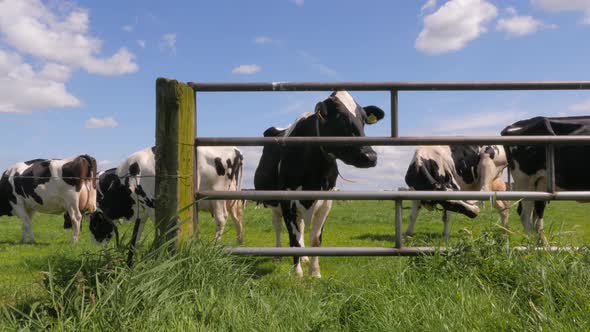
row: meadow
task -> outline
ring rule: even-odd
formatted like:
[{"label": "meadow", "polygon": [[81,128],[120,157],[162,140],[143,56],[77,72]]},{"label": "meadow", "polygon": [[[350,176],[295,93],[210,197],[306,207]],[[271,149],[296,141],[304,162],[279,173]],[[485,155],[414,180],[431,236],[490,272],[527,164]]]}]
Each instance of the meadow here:
[{"label": "meadow", "polygon": [[[63,219],[59,216],[37,215],[33,227],[38,244],[19,244],[21,222],[15,218],[1,218],[0,223],[0,330],[123,330],[314,331],[348,331],[547,330],[578,331],[590,329],[590,253],[583,245],[590,243],[590,224],[587,217],[590,207],[572,202],[552,202],[546,210],[546,231],[552,244],[583,247],[577,252],[512,251],[509,247],[535,244],[535,240],[524,236],[516,211],[512,208],[508,236],[498,225],[499,215],[486,203],[481,216],[472,220],[452,214],[451,252],[430,257],[320,257],[322,279],[292,277],[290,273],[291,258],[273,262],[271,258],[233,257],[222,253],[222,245],[236,245],[235,230],[229,221],[221,244],[213,244],[214,222],[206,213],[201,214],[201,241],[185,247],[172,257],[150,249],[152,227],[147,227],[138,262],[130,269],[125,266],[125,250],[114,245],[98,246],[91,243],[88,225],[84,222],[80,243],[71,244],[71,231],[62,229]],[[324,230],[323,242],[324,246],[393,246],[393,203],[384,201],[336,202]],[[245,212],[245,246],[274,246],[274,234],[269,210],[256,208],[249,202]],[[414,237],[404,239],[406,245],[444,245],[440,212],[423,210],[416,226]],[[120,226],[124,238],[129,238],[131,223]],[[404,229],[409,217],[409,208],[404,210]],[[283,245],[287,244],[287,233],[283,231]]]}]

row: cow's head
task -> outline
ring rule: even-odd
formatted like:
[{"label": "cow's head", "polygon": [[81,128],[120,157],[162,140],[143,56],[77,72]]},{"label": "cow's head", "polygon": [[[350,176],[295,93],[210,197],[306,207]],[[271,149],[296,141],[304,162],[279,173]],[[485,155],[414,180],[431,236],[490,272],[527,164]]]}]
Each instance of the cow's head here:
[{"label": "cow's head", "polygon": [[[384,118],[384,111],[375,106],[370,106],[362,107],[357,104],[349,93],[345,91],[336,91],[323,101],[318,103],[315,108],[315,114],[318,118],[318,136],[322,136],[365,137],[364,128],[365,124],[373,124]],[[377,153],[369,146],[342,145],[325,147],[325,151],[331,154],[345,163],[360,168],[376,167],[377,159]]]},{"label": "cow's head", "polygon": [[98,243],[104,243],[110,241],[115,235],[118,245],[118,231],[114,221],[109,218],[101,211],[97,211],[90,214],[89,219],[89,227],[93,240]]}]

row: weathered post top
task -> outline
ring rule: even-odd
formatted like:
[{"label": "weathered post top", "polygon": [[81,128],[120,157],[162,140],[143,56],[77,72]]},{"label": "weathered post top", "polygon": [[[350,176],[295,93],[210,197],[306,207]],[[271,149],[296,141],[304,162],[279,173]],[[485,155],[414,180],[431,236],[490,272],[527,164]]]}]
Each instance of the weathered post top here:
[{"label": "weathered post top", "polygon": [[191,238],[193,230],[192,226],[194,193],[193,176],[194,153],[193,149],[195,128],[195,95],[193,89],[184,83],[164,78],[157,78],[156,83],[156,145],[155,160],[156,168],[155,195],[156,245],[162,245],[173,239],[175,248],[180,242]]}]

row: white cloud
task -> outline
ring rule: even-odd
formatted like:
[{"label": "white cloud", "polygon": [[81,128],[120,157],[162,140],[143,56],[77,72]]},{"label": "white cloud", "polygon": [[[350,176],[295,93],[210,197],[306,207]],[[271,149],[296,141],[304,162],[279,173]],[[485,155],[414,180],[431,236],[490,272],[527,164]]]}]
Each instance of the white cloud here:
[{"label": "white cloud", "polygon": [[495,134],[499,136],[499,130],[494,130],[503,128],[507,125],[522,119],[528,115],[528,113],[520,110],[510,110],[508,111],[489,111],[478,113],[466,114],[462,114],[455,117],[445,117],[445,119],[436,119],[436,125],[432,125],[430,130],[440,134],[449,135],[464,135],[474,133],[477,135],[484,135],[482,129],[493,129]]},{"label": "white cloud", "polygon": [[145,48],[146,46],[146,41],[144,40],[138,40],[136,41],[138,46],[141,48]]},{"label": "white cloud", "polygon": [[292,0],[292,2],[296,4],[298,6],[302,6],[304,5],[304,1],[306,0]]},{"label": "white cloud", "polygon": [[114,128],[118,127],[118,123],[113,117],[109,117],[101,118],[91,117],[91,118],[87,120],[85,124],[85,128],[93,128],[91,129],[100,128]]},{"label": "white cloud", "polygon": [[260,71],[261,67],[255,64],[244,64],[236,67],[232,69],[232,73],[237,74],[243,74],[247,75],[254,74]]},{"label": "white cloud", "polygon": [[176,54],[176,34],[170,33],[168,34],[164,34],[161,39],[160,42],[160,49],[174,55]]},{"label": "white cloud", "polygon": [[590,0],[532,0],[533,4],[542,9],[546,11],[551,12],[580,11],[584,13],[583,17],[578,23],[585,24],[590,24]]},{"label": "white cloud", "polygon": [[123,25],[121,29],[126,32],[132,32],[134,30],[134,26],[129,24],[130,25]]},{"label": "white cloud", "polygon": [[262,44],[260,45],[266,44],[270,44],[274,42],[275,41],[271,38],[267,36],[259,36],[255,38],[254,41],[257,44]]},{"label": "white cloud", "polygon": [[53,63],[48,63],[39,71],[35,71],[31,65],[24,62],[21,56],[15,53],[7,52],[0,49],[0,112],[27,112],[55,107],[73,107],[80,106],[81,102],[74,96],[67,92],[64,83],[70,76],[70,69],[65,66]]},{"label": "white cloud", "polygon": [[528,35],[534,33],[544,26],[543,22],[534,18],[531,16],[519,16],[516,11],[513,7],[506,8],[510,16],[509,18],[503,18],[499,19],[495,28],[499,31],[505,32],[508,37],[520,37]]},{"label": "white cloud", "polygon": [[424,27],[415,42],[415,47],[421,51],[431,55],[441,54],[462,49],[468,43],[487,31],[486,25],[497,16],[497,10],[494,5],[484,0],[451,0],[446,3],[435,12],[424,17]]},{"label": "white cloud", "polygon": [[46,79],[59,82],[66,82],[70,77],[71,73],[71,69],[68,67],[63,65],[52,63],[48,63],[44,65],[40,73],[40,76]]},{"label": "white cloud", "polygon": [[590,115],[590,99],[571,105],[568,109],[570,113],[575,113],[579,114],[582,113],[588,115]]},{"label": "white cloud", "polygon": [[102,41],[88,34],[89,16],[88,11],[71,5],[61,8],[61,12],[56,15],[39,0],[20,0],[18,1],[0,1],[0,31],[5,43],[19,52],[27,54],[45,61],[54,62],[75,68],[82,68],[91,73],[106,75],[118,75],[138,71],[138,66],[133,61],[134,55],[124,48],[120,48],[115,54],[107,58],[101,58],[97,57],[102,47]]},{"label": "white cloud", "polygon": [[428,11],[436,7],[437,3],[437,0],[427,0],[427,2],[421,7],[421,11],[422,15],[423,13]]}]

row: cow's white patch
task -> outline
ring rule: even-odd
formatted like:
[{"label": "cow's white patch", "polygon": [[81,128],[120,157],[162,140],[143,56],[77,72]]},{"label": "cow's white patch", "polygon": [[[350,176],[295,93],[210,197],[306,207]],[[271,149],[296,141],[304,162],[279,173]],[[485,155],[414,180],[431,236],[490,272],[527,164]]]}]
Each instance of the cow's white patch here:
[{"label": "cow's white patch", "polygon": [[510,132],[511,132],[523,129],[520,127],[513,127],[511,128],[510,128],[505,131]]},{"label": "cow's white patch", "polygon": [[347,109],[353,116],[357,115],[356,111],[357,107],[357,104],[352,97],[347,91],[338,91],[335,95],[335,97],[343,103]]}]

